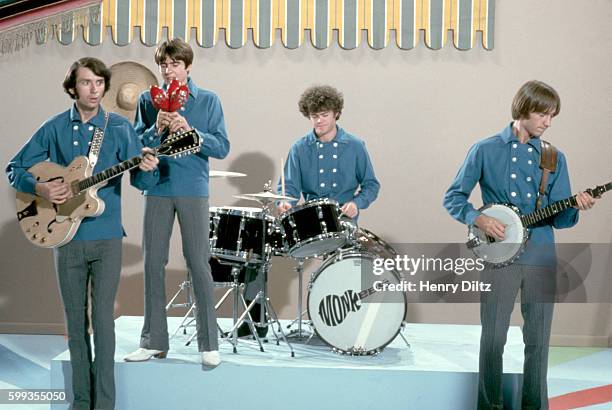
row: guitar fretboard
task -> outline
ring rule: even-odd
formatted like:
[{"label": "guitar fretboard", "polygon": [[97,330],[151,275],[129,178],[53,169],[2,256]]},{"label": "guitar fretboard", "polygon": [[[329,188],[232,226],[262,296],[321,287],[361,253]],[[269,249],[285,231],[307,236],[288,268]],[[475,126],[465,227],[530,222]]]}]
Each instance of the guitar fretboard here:
[{"label": "guitar fretboard", "polygon": [[78,184],[78,188],[79,192],[81,192],[99,184],[112,178],[120,174],[136,167],[140,165],[142,158],[140,157],[134,157],[125,161],[115,165],[88,178],[81,180]]}]

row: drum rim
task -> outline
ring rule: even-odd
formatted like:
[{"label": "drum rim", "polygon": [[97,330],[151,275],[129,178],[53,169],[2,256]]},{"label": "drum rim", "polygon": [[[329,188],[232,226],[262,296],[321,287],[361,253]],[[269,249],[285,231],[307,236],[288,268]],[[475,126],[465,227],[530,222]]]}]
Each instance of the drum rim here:
[{"label": "drum rim", "polygon": [[[217,214],[231,215],[242,216],[246,216],[250,217],[254,219],[263,220],[262,216],[264,211],[249,211],[237,209],[230,207],[218,207],[216,211],[210,211],[210,215]],[[273,221],[276,219],[271,215],[267,213],[266,217],[269,221]],[[256,207],[252,209],[257,209]]]},{"label": "drum rim", "polygon": [[[346,259],[357,256],[365,256],[378,257],[380,256],[367,252],[357,252],[353,249],[349,249],[345,251],[347,255],[343,255],[341,259],[339,259],[339,255],[332,255],[324,261],[324,262],[311,278],[308,285],[308,290],[306,302],[306,307],[312,328],[321,340],[334,351],[344,355],[359,356],[375,355],[379,353],[395,339],[403,328],[407,312],[407,306],[408,304],[405,292],[402,292],[403,296],[403,314],[401,323],[397,330],[387,342],[376,348],[361,353],[357,353],[338,348],[329,342],[319,333],[310,313],[310,300],[312,284],[325,268],[337,261]],[[395,274],[398,279],[402,279],[400,274],[394,270],[389,272],[391,272]],[[343,254],[342,249],[338,254]]]},{"label": "drum rim", "polygon": [[298,211],[315,206],[322,204],[333,205],[339,207],[338,201],[328,198],[321,198],[317,199],[312,199],[305,202],[299,205],[293,207],[281,214],[278,218],[282,221],[287,217]]},{"label": "drum rim", "polygon": [[249,256],[249,252],[239,251],[229,251],[225,249],[221,248],[211,247],[210,252],[211,256],[215,256],[219,258],[224,259],[230,257],[234,258],[232,260],[241,262],[254,263],[259,263],[263,260],[261,255],[257,253],[250,253],[251,258],[249,259],[246,257]]},{"label": "drum rim", "polygon": [[[358,233],[361,231],[366,233],[366,238],[380,245],[384,249],[392,255],[397,255],[398,253],[396,249],[388,242],[383,239],[370,230],[358,226],[355,232]],[[354,243],[353,248],[359,249],[361,246],[365,250],[366,248],[358,239],[357,235],[354,235],[353,241]],[[381,257],[384,255],[379,255],[373,252],[363,252],[377,256]]]},{"label": "drum rim", "polygon": [[[293,255],[294,251],[312,242],[328,239],[344,239],[345,243],[348,241],[348,237],[345,231],[339,232],[331,232],[320,234],[302,241],[299,241],[289,249],[287,253],[289,256],[297,258]],[[336,252],[339,248],[336,248],[329,252],[325,252],[321,254],[315,254],[308,256],[298,258],[302,259],[311,258],[323,255],[328,255]],[[283,240],[287,237],[283,236]]]}]

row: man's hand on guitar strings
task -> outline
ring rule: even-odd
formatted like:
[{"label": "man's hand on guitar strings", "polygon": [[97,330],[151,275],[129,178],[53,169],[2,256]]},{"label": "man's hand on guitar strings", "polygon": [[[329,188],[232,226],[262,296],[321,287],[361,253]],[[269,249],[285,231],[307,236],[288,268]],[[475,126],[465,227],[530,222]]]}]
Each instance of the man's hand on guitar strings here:
[{"label": "man's hand on guitar strings", "polygon": [[504,240],[505,236],[505,225],[496,219],[483,214],[482,214],[477,217],[475,221],[475,225],[486,234],[500,241]]},{"label": "man's hand on guitar strings", "polygon": [[146,147],[141,150],[142,157],[142,161],[139,165],[139,169],[146,172],[152,171],[158,167],[159,159],[155,155],[155,153],[153,149]]},{"label": "man's hand on guitar strings", "polygon": [[42,197],[48,200],[53,203],[58,204],[62,204],[68,200],[72,196],[69,185],[65,183],[58,180],[54,180],[47,182],[40,182],[36,184],[35,189],[37,195]]},{"label": "man's hand on guitar strings", "polygon": [[577,205],[573,207],[576,208],[580,210],[587,210],[591,209],[594,205],[596,201],[591,195],[586,192],[581,192],[576,195],[576,199]]}]

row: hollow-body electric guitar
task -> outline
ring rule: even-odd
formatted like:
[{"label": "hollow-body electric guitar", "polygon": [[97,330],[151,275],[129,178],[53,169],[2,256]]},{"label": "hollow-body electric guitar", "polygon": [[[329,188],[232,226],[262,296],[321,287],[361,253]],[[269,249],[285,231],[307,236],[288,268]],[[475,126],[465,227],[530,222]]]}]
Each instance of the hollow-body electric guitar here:
[{"label": "hollow-body electric guitar", "polygon": [[[499,204],[490,204],[478,209],[482,214],[499,220],[505,227],[505,239],[501,241],[487,235],[475,225],[469,225],[467,247],[479,258],[483,259],[489,266],[500,267],[508,265],[515,261],[522,253],[529,238],[529,227],[555,215],[577,204],[575,195],[560,201],[556,202],[526,215],[521,214],[518,208],[513,205]],[[612,189],[612,182],[591,189],[585,191],[595,198],[599,197],[607,191]]]},{"label": "hollow-body electric guitar", "polygon": [[[47,248],[57,247],[67,243],[74,237],[82,220],[86,217],[100,216],[104,212],[105,204],[97,195],[98,188],[110,179],[138,166],[142,160],[140,156],[132,158],[111,167],[92,176],[93,168],[87,156],[78,156],[66,167],[47,161],[40,162],[28,169],[37,182],[47,182],[57,180],[69,184],[72,197],[62,204],[55,204],[43,197],[18,191],[16,195],[17,217],[21,228],[27,239],[35,245]],[[192,130],[179,134],[171,135],[160,145],[154,149],[155,155],[160,156],[179,156],[198,152],[200,148],[200,139],[196,131]]]}]

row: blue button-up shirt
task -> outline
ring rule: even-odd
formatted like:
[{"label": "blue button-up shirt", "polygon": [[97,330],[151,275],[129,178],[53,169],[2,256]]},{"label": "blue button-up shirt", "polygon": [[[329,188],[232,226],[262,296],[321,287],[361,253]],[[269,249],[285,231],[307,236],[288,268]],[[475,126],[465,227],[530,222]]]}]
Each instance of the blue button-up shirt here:
[{"label": "blue button-up shirt", "polygon": [[[62,166],[68,166],[76,156],[88,156],[90,143],[96,127],[104,128],[104,110],[100,108],[98,114],[85,123],[81,121],[79,112],[74,104],[72,108],[47,120],[35,133],[8,164],[6,171],[10,184],[20,191],[34,194],[36,182],[32,174],[26,171],[32,166],[47,159]],[[106,185],[98,189],[98,195],[105,203],[105,210],[100,216],[84,218],[73,240],[98,240],[119,238],[124,236],[121,220],[121,175],[109,180]],[[93,171],[94,175],[116,164],[141,154],[142,146],[128,120],[111,112],[98,159]],[[142,172],[137,168],[131,171],[130,183],[140,189],[145,189],[155,184],[157,180],[157,172]]]},{"label": "blue button-up shirt", "polygon": [[[535,210],[542,173],[540,166],[541,146],[540,139],[532,138],[522,145],[514,134],[511,124],[498,134],[478,142],[471,148],[464,163],[444,196],[444,205],[452,217],[465,224],[472,225],[480,214],[468,200],[475,185],[479,182],[484,206],[493,203],[512,204],[518,207],[522,214],[527,214]],[[524,254],[518,259],[516,263],[536,265],[553,265],[555,256],[553,247],[544,246],[554,244],[553,227],[558,229],[574,226],[578,220],[578,209],[569,208],[544,223],[532,228],[529,241]],[[542,206],[571,197],[571,191],[566,160],[564,154],[558,151],[556,172],[550,174],[542,201]]]},{"label": "blue button-up shirt", "polygon": [[[225,158],[229,152],[230,146],[225,127],[223,111],[219,97],[211,91],[198,88],[192,79],[188,79],[189,97],[183,108],[178,111],[197,132],[201,139],[201,148],[199,153],[178,158],[166,157],[161,157],[159,165],[160,177],[158,185],[146,191],[145,195],[172,197],[209,197],[209,191],[208,183],[209,177],[209,157],[220,159]],[[156,123],[158,111],[152,104],[150,92],[146,91],[141,95],[135,119],[135,126],[136,132],[141,138],[144,145],[156,148],[168,134],[167,130],[161,134],[157,134]]]},{"label": "blue button-up shirt", "polygon": [[[285,180],[285,194],[297,198],[303,195],[305,200],[328,198],[338,201],[340,205],[353,200],[359,209],[365,209],[377,198],[380,187],[364,142],[358,138],[344,131],[341,127],[337,127],[336,137],[331,142],[321,142],[312,131],[294,143],[291,148],[284,168]],[[281,192],[281,184],[279,180],[278,191]]]}]

